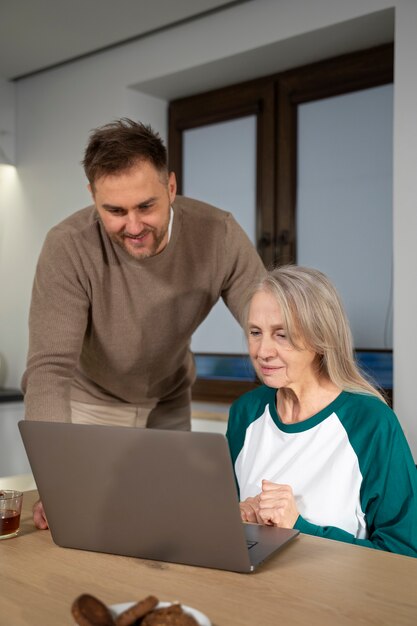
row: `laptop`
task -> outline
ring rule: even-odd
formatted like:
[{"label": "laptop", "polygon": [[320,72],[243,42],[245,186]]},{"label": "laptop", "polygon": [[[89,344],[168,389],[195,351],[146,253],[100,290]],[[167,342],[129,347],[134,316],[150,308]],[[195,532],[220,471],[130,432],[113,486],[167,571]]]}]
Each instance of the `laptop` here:
[{"label": "laptop", "polygon": [[20,421],[19,428],[48,521],[53,540],[58,546],[241,572],[250,572],[299,534],[297,530],[241,523],[236,485],[226,437],[216,433],[188,432],[50,422]]}]

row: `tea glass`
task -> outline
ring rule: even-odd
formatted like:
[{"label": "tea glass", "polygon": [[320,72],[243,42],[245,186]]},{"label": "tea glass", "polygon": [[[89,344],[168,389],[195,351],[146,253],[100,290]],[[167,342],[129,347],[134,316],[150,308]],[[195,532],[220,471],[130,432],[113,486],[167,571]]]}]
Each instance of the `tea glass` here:
[{"label": "tea glass", "polygon": [[15,490],[0,490],[0,540],[10,538],[16,536],[19,532],[21,509],[22,507],[23,493]]}]

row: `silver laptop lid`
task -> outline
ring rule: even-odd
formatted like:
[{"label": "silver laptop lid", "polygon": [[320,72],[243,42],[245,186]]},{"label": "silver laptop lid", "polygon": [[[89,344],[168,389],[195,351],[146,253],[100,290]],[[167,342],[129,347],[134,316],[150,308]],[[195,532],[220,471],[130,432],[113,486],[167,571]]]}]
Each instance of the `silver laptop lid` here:
[{"label": "silver laptop lid", "polygon": [[[219,434],[83,425],[64,423],[24,421],[18,424],[44,507],[53,539],[58,545],[74,548],[244,572],[253,569],[247,550],[244,527],[241,522],[236,487],[227,442],[224,436]],[[268,554],[299,533],[270,528],[278,533],[269,534]]]}]

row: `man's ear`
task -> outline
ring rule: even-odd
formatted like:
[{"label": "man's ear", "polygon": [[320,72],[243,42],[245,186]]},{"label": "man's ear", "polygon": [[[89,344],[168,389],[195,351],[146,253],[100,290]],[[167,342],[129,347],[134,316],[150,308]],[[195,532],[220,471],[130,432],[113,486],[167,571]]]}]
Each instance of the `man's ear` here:
[{"label": "man's ear", "polygon": [[168,188],[170,201],[171,205],[175,199],[177,190],[177,186],[176,177],[174,172],[169,173],[168,184]]}]

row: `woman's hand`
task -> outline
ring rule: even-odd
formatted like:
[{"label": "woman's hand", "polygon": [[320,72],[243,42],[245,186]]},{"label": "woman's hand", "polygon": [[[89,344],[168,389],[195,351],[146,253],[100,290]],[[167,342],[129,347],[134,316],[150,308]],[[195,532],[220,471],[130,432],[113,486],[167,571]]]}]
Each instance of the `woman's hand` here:
[{"label": "woman's hand", "polygon": [[33,511],[33,519],[35,526],[39,529],[48,529],[48,524],[42,503],[39,499],[33,506],[32,513]]},{"label": "woman's hand", "polygon": [[266,480],[262,480],[262,492],[254,499],[258,499],[257,506],[257,516],[265,525],[273,525],[285,528],[293,528],[299,514],[293,493],[292,488],[288,485],[277,484]]},{"label": "woman's hand", "polygon": [[249,497],[244,501],[239,503],[241,516],[242,521],[252,523],[263,523],[261,519],[258,516],[259,507],[259,503],[260,493],[256,497]]}]

